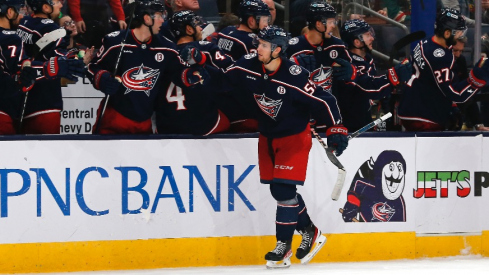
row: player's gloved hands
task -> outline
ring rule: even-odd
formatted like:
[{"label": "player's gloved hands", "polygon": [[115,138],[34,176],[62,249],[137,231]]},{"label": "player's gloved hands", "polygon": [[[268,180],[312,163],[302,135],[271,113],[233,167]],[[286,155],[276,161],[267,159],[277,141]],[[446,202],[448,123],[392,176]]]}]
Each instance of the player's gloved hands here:
[{"label": "player's gloved hands", "polygon": [[95,76],[94,81],[94,87],[99,90],[108,95],[112,95],[116,94],[122,85],[120,78],[117,78],[113,76],[107,71],[102,70],[98,72]]},{"label": "player's gloved hands", "polygon": [[356,76],[356,68],[349,62],[343,59],[339,58],[337,58],[333,64],[333,75],[334,79],[344,81],[351,81],[355,80]]},{"label": "player's gloved hands", "polygon": [[53,57],[44,63],[44,74],[47,79],[53,79],[61,77],[64,77],[72,81],[77,81],[79,77],[84,77],[85,66],[82,60],[71,59],[67,59],[64,57]]},{"label": "player's gloved hands", "polygon": [[345,222],[352,222],[355,217],[356,220],[356,217],[359,212],[360,201],[358,197],[355,192],[351,191],[348,191],[347,200],[347,201],[344,206],[342,214],[342,217]]},{"label": "player's gloved hands", "polygon": [[314,55],[300,54],[296,56],[290,58],[290,60],[301,66],[310,72],[314,71],[316,68],[316,60]]},{"label": "player's gloved hands", "polygon": [[185,69],[182,73],[182,78],[184,85],[188,87],[193,86],[198,84],[205,85],[209,82],[210,78],[210,76],[206,69],[202,67],[196,67],[194,68],[189,68]]},{"label": "player's gloved hands", "polygon": [[206,60],[206,56],[198,49],[192,45],[187,45],[180,51],[180,55],[185,62],[186,62],[190,65],[199,64],[197,65],[202,65],[204,64]]},{"label": "player's gloved hands", "polygon": [[479,61],[470,72],[467,81],[473,86],[477,88],[481,88],[485,86],[486,86],[487,82],[489,82],[489,63],[487,59],[482,58]]},{"label": "player's gloved hands", "polygon": [[347,147],[348,145],[348,132],[347,128],[340,124],[339,125],[335,125],[328,128],[326,133],[327,139],[327,143],[328,147],[333,148],[336,152],[336,156],[340,156]]},{"label": "player's gloved hands", "polygon": [[411,78],[412,74],[412,64],[409,62],[403,62],[400,64],[398,64],[392,68],[388,69],[388,76],[389,80],[392,84],[392,85],[396,86],[407,81]]},{"label": "player's gloved hands", "polygon": [[22,64],[22,68],[19,73],[18,76],[17,80],[21,87],[23,92],[26,92],[30,90],[33,86],[37,77],[37,70],[31,67],[30,61],[29,60],[25,60]]}]

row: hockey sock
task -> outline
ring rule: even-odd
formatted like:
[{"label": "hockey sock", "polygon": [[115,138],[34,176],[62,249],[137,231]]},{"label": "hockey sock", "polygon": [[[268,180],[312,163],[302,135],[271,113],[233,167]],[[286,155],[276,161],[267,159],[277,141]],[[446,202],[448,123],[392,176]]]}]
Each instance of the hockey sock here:
[{"label": "hockey sock", "polygon": [[307,209],[304,201],[302,197],[299,193],[297,193],[297,197],[299,206],[298,221],[296,228],[298,230],[302,230],[308,226],[311,222],[311,220],[307,212]]},{"label": "hockey sock", "polygon": [[295,229],[296,229],[299,210],[299,204],[296,196],[295,198],[285,201],[277,201],[276,224],[276,234],[277,240],[284,241],[288,241],[292,239]]}]

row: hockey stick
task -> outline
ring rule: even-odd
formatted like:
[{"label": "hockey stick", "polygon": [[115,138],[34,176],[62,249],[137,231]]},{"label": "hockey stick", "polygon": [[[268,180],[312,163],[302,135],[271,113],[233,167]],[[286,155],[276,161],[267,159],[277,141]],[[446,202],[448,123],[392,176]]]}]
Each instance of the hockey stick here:
[{"label": "hockey stick", "polygon": [[[352,222],[360,222],[358,219],[354,217],[353,219],[352,217]],[[339,208],[339,211],[342,215],[344,211],[344,209],[343,208]]]},{"label": "hockey stick", "polygon": [[[337,158],[334,152],[333,148],[329,148],[324,141],[315,130],[316,129],[311,128],[311,132],[325,150],[328,158],[332,163],[334,165],[338,168],[338,174],[336,182],[333,188],[332,194],[331,196],[332,200],[338,200],[340,196],[344,183],[346,175],[346,171],[344,167],[341,163]],[[350,140],[367,131],[377,125],[378,125],[392,116],[390,112],[380,118],[366,125],[355,132],[348,136],[349,141]]]},{"label": "hockey stick", "polygon": [[[133,5],[131,12],[131,14],[124,38],[123,39],[120,43],[121,47],[117,60],[115,64],[114,70],[112,74],[119,82],[122,82],[120,78],[116,76],[117,72],[120,62],[123,51],[124,46],[129,32],[131,32],[130,25],[131,27],[133,16],[134,18],[134,13],[137,5],[136,0],[129,0],[128,5],[134,4]],[[108,102],[110,98],[110,95],[106,94],[104,100],[104,104],[99,116],[98,115],[95,123],[94,134],[98,134],[99,132],[100,126],[100,122],[101,122],[107,107]]]},{"label": "hockey stick", "polygon": [[403,37],[396,42],[394,43],[389,56],[390,56],[389,63],[388,61],[389,67],[392,67],[395,54],[397,56],[397,52],[404,47],[412,43],[422,39],[425,38],[426,34],[424,31],[417,31],[412,33],[411,33]]}]

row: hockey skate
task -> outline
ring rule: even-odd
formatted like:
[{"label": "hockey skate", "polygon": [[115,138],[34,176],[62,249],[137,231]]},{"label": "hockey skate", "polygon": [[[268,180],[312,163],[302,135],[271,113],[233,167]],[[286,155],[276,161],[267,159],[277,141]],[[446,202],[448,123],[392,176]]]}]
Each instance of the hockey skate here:
[{"label": "hockey skate", "polygon": [[290,267],[291,263],[290,259],[292,255],[291,246],[291,241],[281,242],[283,241],[277,241],[276,247],[273,251],[269,252],[265,255],[265,260],[267,260],[266,266],[268,269],[281,268],[286,268]]},{"label": "hockey skate", "polygon": [[320,230],[312,223],[304,229],[299,231],[302,236],[302,240],[300,245],[297,250],[296,257],[301,260],[301,264],[307,264],[318,252],[322,248],[326,242],[326,237],[322,235]]}]

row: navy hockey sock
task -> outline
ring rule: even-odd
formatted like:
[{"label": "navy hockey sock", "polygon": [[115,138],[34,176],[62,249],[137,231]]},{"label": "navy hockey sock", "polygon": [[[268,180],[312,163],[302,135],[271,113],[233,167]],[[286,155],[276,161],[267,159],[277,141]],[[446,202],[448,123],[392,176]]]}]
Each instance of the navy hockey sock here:
[{"label": "navy hockey sock", "polygon": [[284,201],[277,201],[276,224],[276,234],[277,240],[284,241],[288,241],[292,239],[295,229],[296,229],[299,210],[299,204],[296,198],[290,200]]},{"label": "navy hockey sock", "polygon": [[311,222],[311,220],[307,212],[307,209],[304,201],[302,197],[298,192],[297,194],[297,198],[299,206],[298,220],[296,228],[298,230],[302,230],[308,226]]}]

